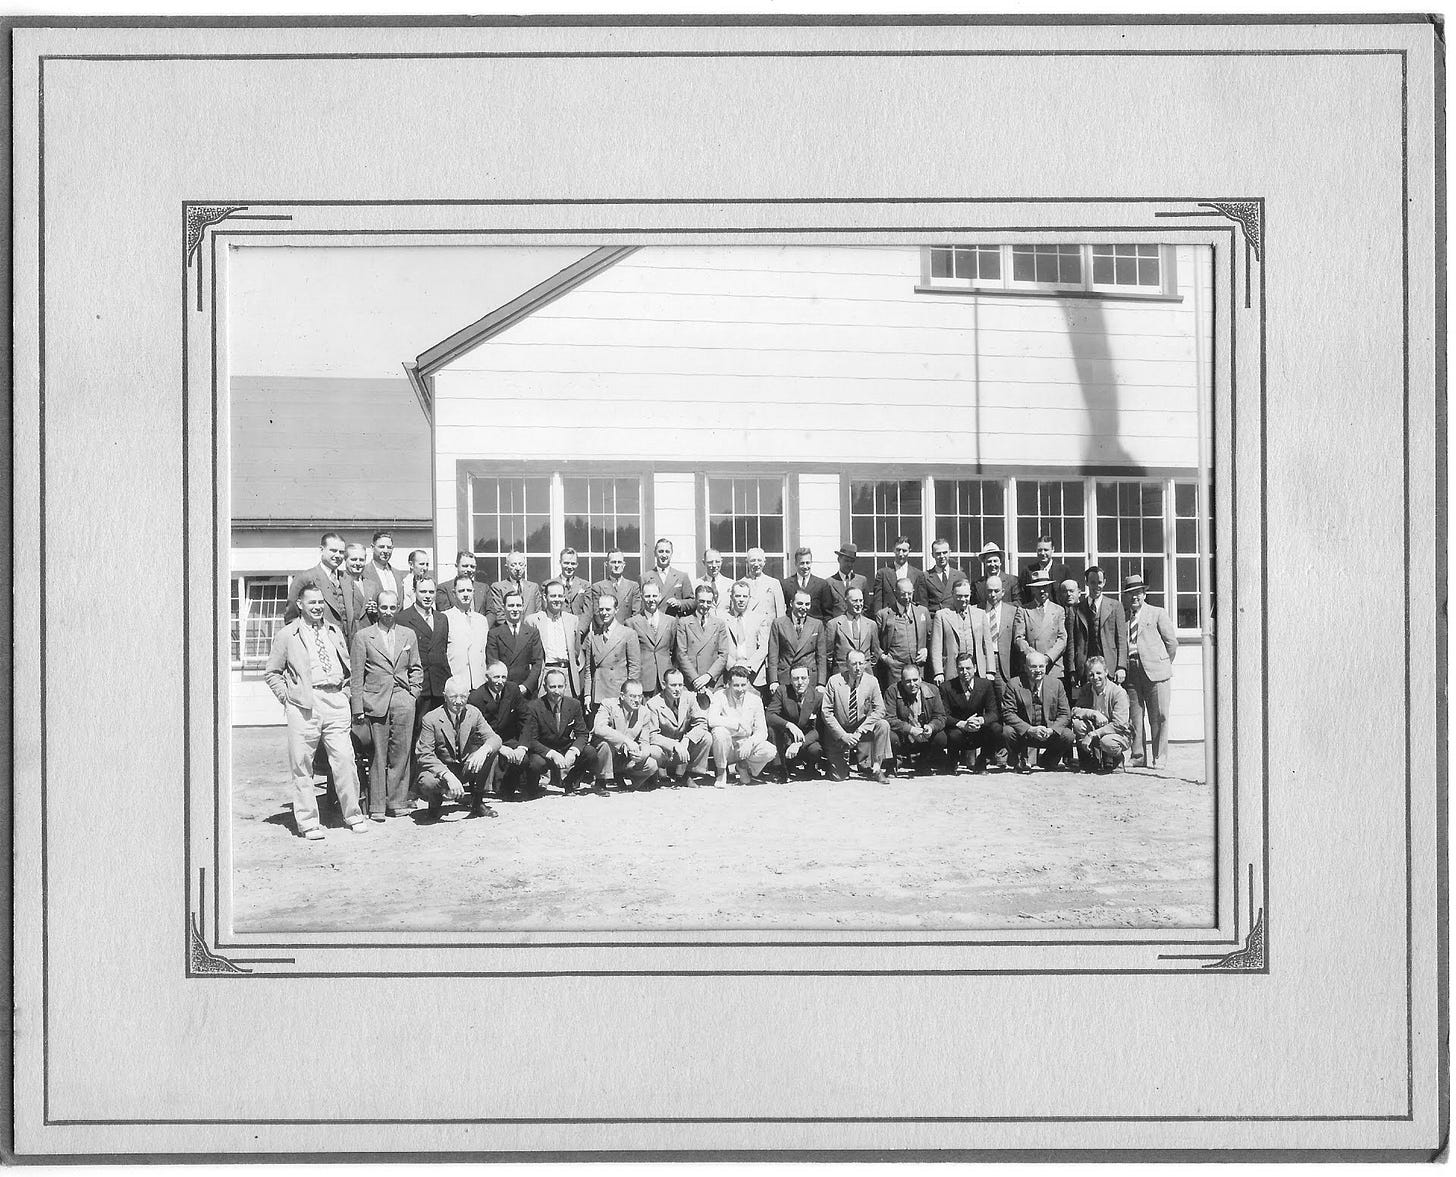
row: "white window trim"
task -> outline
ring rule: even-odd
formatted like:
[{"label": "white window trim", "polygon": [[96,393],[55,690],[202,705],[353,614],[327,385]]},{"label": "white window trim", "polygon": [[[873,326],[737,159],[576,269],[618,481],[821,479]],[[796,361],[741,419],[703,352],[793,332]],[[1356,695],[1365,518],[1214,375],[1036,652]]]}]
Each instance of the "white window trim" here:
[{"label": "white window trim", "polygon": [[[1093,246],[1138,243],[1096,242],[1078,244],[1082,254],[1082,280],[1080,284],[1039,282],[1013,279],[1013,245],[1075,244],[1071,243],[1024,243],[1001,243],[1001,276],[1000,280],[970,279],[932,276],[931,249],[958,248],[957,244],[922,247],[921,285],[916,289],[922,292],[936,293],[949,292],[1054,295],[1093,297],[1174,300],[1179,299],[1176,270],[1176,250],[1174,246],[1158,243],[1160,286],[1105,284],[1093,283]],[[975,243],[959,243],[963,249]]]}]

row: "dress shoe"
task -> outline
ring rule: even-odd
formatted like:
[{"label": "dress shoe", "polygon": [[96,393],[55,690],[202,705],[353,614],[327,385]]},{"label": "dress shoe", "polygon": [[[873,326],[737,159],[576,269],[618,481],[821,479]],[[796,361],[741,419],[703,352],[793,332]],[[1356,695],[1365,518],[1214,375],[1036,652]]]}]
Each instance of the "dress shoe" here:
[{"label": "dress shoe", "polygon": [[300,837],[306,840],[323,840],[326,836],[322,828],[318,827],[313,827],[300,832]]},{"label": "dress shoe", "polygon": [[498,817],[498,813],[494,808],[487,804],[481,803],[472,807],[469,816],[472,818],[494,818]]},{"label": "dress shoe", "polygon": [[369,832],[369,827],[368,822],[361,818],[360,820],[349,825],[348,828],[351,833],[360,834]]},{"label": "dress shoe", "polygon": [[368,816],[371,821],[382,823],[386,821],[386,816],[382,813],[377,813],[371,812]]},{"label": "dress shoe", "polygon": [[888,779],[885,769],[881,766],[876,766],[871,775],[873,780],[878,783],[886,783]]},{"label": "dress shoe", "polygon": [[1146,768],[1148,765],[1146,758],[1142,756],[1134,756],[1130,762],[1131,767],[1138,768]]}]

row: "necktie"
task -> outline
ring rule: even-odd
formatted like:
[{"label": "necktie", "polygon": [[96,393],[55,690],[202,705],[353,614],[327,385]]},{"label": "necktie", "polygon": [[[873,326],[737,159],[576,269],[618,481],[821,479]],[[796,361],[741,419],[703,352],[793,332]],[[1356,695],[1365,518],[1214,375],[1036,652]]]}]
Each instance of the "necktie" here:
[{"label": "necktie", "polygon": [[849,685],[848,716],[848,727],[852,729],[858,726],[859,722],[858,701],[857,703],[858,682],[857,680]]},{"label": "necktie", "polygon": [[993,608],[989,614],[989,621],[988,630],[990,643],[994,646],[997,640],[999,629],[999,609]]},{"label": "necktie", "polygon": [[1041,691],[1038,687],[1033,694],[1033,726],[1043,726],[1044,722],[1044,712]]},{"label": "necktie", "polygon": [[802,623],[797,621],[795,622],[795,631],[796,639],[802,639]]},{"label": "necktie", "polygon": [[321,665],[326,669],[330,667],[330,657],[328,648],[324,638],[324,626],[318,626],[314,631],[315,644]]}]

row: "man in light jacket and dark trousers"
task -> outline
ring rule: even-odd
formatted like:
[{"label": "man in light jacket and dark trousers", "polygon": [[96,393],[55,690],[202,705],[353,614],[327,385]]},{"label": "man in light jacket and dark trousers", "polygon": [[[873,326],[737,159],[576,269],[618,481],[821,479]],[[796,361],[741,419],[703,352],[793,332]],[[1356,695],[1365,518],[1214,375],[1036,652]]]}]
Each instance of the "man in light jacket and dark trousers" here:
[{"label": "man in light jacket and dark trousers", "polygon": [[[1168,738],[1167,719],[1171,698],[1172,665],[1177,648],[1175,627],[1164,609],[1145,603],[1146,585],[1141,575],[1133,574],[1124,578],[1123,590],[1128,618],[1128,670],[1126,680],[1132,730],[1132,767],[1156,767],[1159,761],[1166,763]],[[1152,755],[1147,757],[1144,730],[1144,715],[1150,728]]]}]

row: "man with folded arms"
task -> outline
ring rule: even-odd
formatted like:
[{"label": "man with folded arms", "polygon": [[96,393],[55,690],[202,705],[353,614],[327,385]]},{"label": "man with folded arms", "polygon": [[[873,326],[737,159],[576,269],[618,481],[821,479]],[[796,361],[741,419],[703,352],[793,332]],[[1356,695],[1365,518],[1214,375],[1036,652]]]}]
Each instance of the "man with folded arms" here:
[{"label": "man with folded arms", "polygon": [[964,651],[957,658],[957,674],[944,684],[941,695],[946,714],[947,750],[952,772],[963,764],[974,774],[982,774],[993,755],[1002,766],[1006,761],[1005,734],[1001,723],[1000,700],[1001,689],[991,679],[976,674],[974,655]]},{"label": "man with folded arms", "polygon": [[487,723],[501,740],[501,747],[496,761],[494,776],[486,791],[505,798],[516,793],[527,752],[522,740],[528,699],[508,679],[507,666],[496,659],[487,665],[487,683],[472,690],[467,702],[480,711]]},{"label": "man with folded arms", "polygon": [[847,590],[844,613],[829,620],[826,634],[827,654],[830,666],[834,672],[843,674],[847,668],[847,657],[851,650],[859,650],[866,655],[866,665],[871,670],[877,668],[881,655],[878,624],[864,615],[865,591],[859,584]]},{"label": "man with folded arms", "polygon": [[[501,740],[488,724],[479,710],[468,704],[469,681],[456,675],[445,684],[444,705],[425,716],[416,750],[419,792],[429,800],[428,821],[440,821],[446,799],[459,803],[469,790],[470,799],[469,817],[497,817],[496,811],[485,801],[485,792],[492,775]],[[451,813],[450,820],[463,815],[456,810]]]},{"label": "man with folded arms", "polygon": [[952,597],[953,607],[942,609],[934,615],[930,645],[930,669],[933,683],[938,685],[955,676],[959,657],[962,652],[973,654],[978,674],[987,675],[991,673],[992,654],[986,627],[987,614],[972,603],[972,586],[963,578],[955,584]]},{"label": "man with folded arms", "polygon": [[890,734],[882,692],[874,678],[865,673],[866,659],[862,651],[854,650],[848,654],[846,674],[836,674],[829,680],[822,710],[825,755],[833,781],[845,781],[848,776],[848,758],[851,750],[855,750],[859,769],[882,784],[887,778],[883,765],[891,757]]},{"label": "man with folded arms", "polygon": [[661,774],[683,783],[690,773],[695,783],[708,783],[707,763],[711,745],[711,735],[705,711],[698,706],[695,695],[686,689],[683,672],[673,665],[664,672],[661,692],[646,703],[655,720],[654,742]]},{"label": "man with folded arms", "polygon": [[1022,678],[1012,680],[1003,691],[1001,709],[1009,747],[1019,773],[1029,772],[1028,752],[1036,748],[1039,768],[1052,771],[1064,759],[1070,758],[1074,744],[1070,708],[1061,682],[1048,674],[1048,659],[1034,649],[1023,658]]},{"label": "man with folded arms", "polygon": [[811,688],[809,670],[802,665],[791,670],[789,686],[773,693],[768,704],[766,717],[770,733],[782,767],[782,779],[786,784],[795,766],[805,775],[813,774],[822,752],[818,723],[818,717],[824,694]]},{"label": "man with folded arms", "polygon": [[736,764],[739,785],[752,785],[775,755],[774,745],[769,741],[763,704],[757,693],[750,689],[751,675],[746,667],[734,666],[727,671],[727,684],[714,695],[708,714],[708,724],[711,732],[713,757],[716,769],[715,787],[726,788],[728,767]]},{"label": "man with folded arms", "polygon": [[598,711],[593,727],[598,757],[598,790],[604,792],[610,782],[615,781],[619,787],[639,788],[657,776],[659,767],[655,740],[656,724],[654,714],[643,702],[643,683],[630,678],[622,686],[618,699],[604,703]]},{"label": "man with folded arms", "polygon": [[369,776],[368,816],[378,822],[410,813],[408,774],[417,697],[424,678],[414,630],[397,624],[398,602],[396,592],[384,588],[377,597],[377,622],[358,631],[351,642],[351,709],[354,723],[368,727],[372,752]]},{"label": "man with folded arms", "polygon": [[569,793],[576,792],[580,778],[591,779],[597,772],[597,753],[588,743],[589,731],[582,704],[567,695],[566,673],[557,667],[545,672],[545,696],[529,702],[522,741],[528,751],[522,776],[522,787],[528,791],[537,791],[542,773],[550,772],[551,782]]},{"label": "man with folded arms", "polygon": [[571,612],[564,584],[558,580],[550,580],[542,587],[546,605],[545,611],[532,614],[526,619],[536,630],[542,643],[543,671],[554,668],[563,670],[567,676],[569,694],[579,698],[583,692],[583,662],[580,639],[581,631],[590,626],[590,618],[581,618]]},{"label": "man with folded arms", "polygon": [[1087,680],[1080,690],[1077,704],[1072,710],[1072,727],[1082,769],[1086,772],[1114,772],[1121,767],[1130,746],[1129,698],[1124,689],[1109,679],[1105,658],[1095,655],[1086,662]]}]

